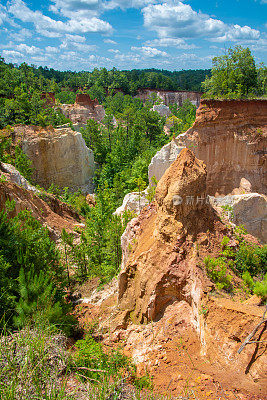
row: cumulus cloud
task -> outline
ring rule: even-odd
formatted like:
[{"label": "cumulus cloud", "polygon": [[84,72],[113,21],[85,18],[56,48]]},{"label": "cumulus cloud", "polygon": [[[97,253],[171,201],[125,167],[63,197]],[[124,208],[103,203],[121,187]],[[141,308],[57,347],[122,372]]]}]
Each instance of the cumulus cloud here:
[{"label": "cumulus cloud", "polygon": [[233,40],[233,41],[245,39],[256,40],[261,36],[259,31],[248,26],[231,25],[227,24],[220,20],[212,18],[209,15],[194,11],[190,5],[182,3],[181,1],[171,1],[167,3],[150,5],[143,8],[144,24],[148,29],[156,31],[160,38],[182,38],[186,39],[191,38],[203,38],[220,41]]},{"label": "cumulus cloud", "polygon": [[83,18],[89,18],[93,16],[98,14],[100,10],[100,4],[99,0],[52,0],[53,4],[49,7],[50,11],[55,13],[64,15],[65,17],[82,19]]},{"label": "cumulus cloud", "polygon": [[16,18],[24,22],[31,22],[35,25],[36,31],[45,36],[52,37],[58,37],[64,33],[85,33],[89,32],[110,33],[112,32],[112,26],[107,22],[100,19],[96,17],[88,18],[83,17],[78,19],[72,18],[64,22],[60,20],[56,20],[49,17],[45,15],[39,11],[33,11],[21,0],[12,0],[8,7],[8,11]]},{"label": "cumulus cloud", "polygon": [[17,51],[13,50],[3,50],[2,54],[4,58],[10,60],[10,61],[14,60],[12,61],[17,61],[18,59],[23,57],[23,54]]},{"label": "cumulus cloud", "polygon": [[108,51],[115,54],[119,54],[121,52],[117,49],[108,49]]},{"label": "cumulus cloud", "polygon": [[26,53],[31,55],[36,54],[41,52],[41,49],[34,46],[28,46],[27,44],[23,43],[20,44],[15,46],[16,49],[23,53]]},{"label": "cumulus cloud", "polygon": [[66,35],[64,39],[60,45],[60,49],[67,50],[75,50],[81,52],[86,52],[95,51],[97,47],[96,45],[90,45],[85,43],[86,39],[84,36],[67,34]]},{"label": "cumulus cloud", "polygon": [[132,46],[131,49],[132,51],[136,51],[142,53],[144,56],[151,57],[161,56],[164,57],[169,55],[164,51],[159,50],[156,48],[151,47],[147,46],[138,47]]}]

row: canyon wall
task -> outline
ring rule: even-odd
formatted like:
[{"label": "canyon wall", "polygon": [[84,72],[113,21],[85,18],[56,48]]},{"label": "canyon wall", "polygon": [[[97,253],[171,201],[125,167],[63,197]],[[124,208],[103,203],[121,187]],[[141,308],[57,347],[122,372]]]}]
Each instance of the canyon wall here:
[{"label": "canyon wall", "polygon": [[98,122],[100,122],[104,119],[105,115],[105,111],[103,106],[99,104],[96,99],[92,100],[89,95],[85,94],[77,94],[76,99],[74,104],[63,104],[59,106],[60,109],[65,116],[70,119],[73,123],[78,124],[82,124],[80,125],[86,124],[87,120],[92,119]]},{"label": "canyon wall", "polygon": [[235,188],[239,188],[242,178],[245,178],[250,184],[250,191],[267,194],[267,150],[267,100],[226,100],[222,101],[216,100],[202,100],[200,106],[197,111],[196,120],[193,126],[185,133],[177,137],[177,142],[191,148],[199,159],[203,160],[207,166],[207,191],[209,195],[221,194],[225,195],[231,193]]},{"label": "canyon wall", "polygon": [[137,94],[134,97],[140,98],[143,102],[149,99],[153,95],[155,95],[161,99],[162,99],[163,103],[167,106],[174,104],[177,104],[179,108],[180,107],[181,107],[185,100],[190,100],[192,104],[197,105],[195,106],[199,108],[200,100],[202,93],[198,92],[190,91],[171,91],[167,90],[147,89],[139,89]]},{"label": "canyon wall", "polygon": [[170,165],[176,158],[183,147],[188,147],[195,153],[198,158],[204,161],[207,166],[207,194],[212,195],[240,194],[250,192],[267,193],[267,161],[267,100],[226,100],[222,101],[216,100],[201,100],[200,106],[197,110],[196,121],[188,131],[180,135],[169,144],[165,146],[152,158],[148,173],[150,182],[153,175],[159,180]]},{"label": "canyon wall", "polygon": [[[197,159],[193,152],[188,149],[183,149],[177,158],[166,171],[158,183],[154,202],[143,208],[139,216],[130,221],[122,237],[123,259],[118,283],[116,279],[100,292],[96,292],[82,303],[79,312],[86,326],[94,319],[99,320],[104,339],[110,347],[122,346],[126,354],[131,356],[137,364],[138,371],[147,372],[153,377],[153,386],[162,392],[178,396],[190,387],[196,398],[203,400],[220,398],[217,387],[227,392],[227,400],[237,398],[234,393],[244,400],[254,399],[261,400],[265,389],[266,357],[263,330],[256,335],[257,344],[245,347],[241,354],[237,353],[240,346],[247,336],[262,319],[265,306],[258,306],[259,299],[250,299],[250,303],[240,302],[240,279],[228,269],[232,283],[238,290],[239,294],[231,300],[229,295],[216,293],[216,288],[206,273],[203,261],[206,257],[217,257],[221,252],[221,240],[226,236],[230,239],[229,246],[236,246],[237,242],[229,224],[225,225],[217,213],[206,199],[207,190],[206,185],[207,169],[203,161]],[[256,241],[247,235],[246,240]]]},{"label": "canyon wall", "polygon": [[55,129],[51,127],[43,129],[39,127],[27,126],[17,126],[15,129],[16,140],[21,142],[23,150],[32,162],[34,171],[33,176],[34,182],[47,189],[52,183],[60,188],[68,187],[73,190],[80,189],[91,194],[93,190],[93,185],[92,181],[95,167],[93,152],[86,145],[81,133],[74,131],[70,128]]}]

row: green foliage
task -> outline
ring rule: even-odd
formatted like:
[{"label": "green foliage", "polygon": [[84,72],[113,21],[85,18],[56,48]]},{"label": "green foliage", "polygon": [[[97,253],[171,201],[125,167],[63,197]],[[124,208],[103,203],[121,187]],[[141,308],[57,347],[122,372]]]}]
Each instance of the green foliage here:
[{"label": "green foliage", "polygon": [[208,275],[211,279],[216,285],[219,290],[225,289],[226,290],[231,290],[232,288],[232,283],[231,285],[232,278],[231,276],[227,274],[227,265],[225,261],[222,257],[216,258],[217,259],[210,257],[205,257],[204,262],[206,269]]},{"label": "green foliage", "polygon": [[[161,148],[169,139],[163,132],[164,119],[160,118],[158,114],[149,110],[138,100],[118,93],[113,97],[109,96],[106,100],[106,109],[108,113],[104,122],[105,126],[98,125],[95,121],[88,121],[86,128],[82,132],[83,136],[87,145],[94,151],[95,160],[99,164],[99,168],[96,173],[95,182],[97,186],[103,187],[107,184],[110,189],[113,189],[114,196],[114,208],[119,205],[125,195],[132,191],[138,190],[137,180],[141,179],[148,185],[147,169],[151,159],[159,148]],[[117,119],[119,123],[116,127],[113,123],[113,114]]]},{"label": "green foliage", "polygon": [[121,352],[117,350],[110,352],[105,352],[101,343],[95,341],[91,335],[87,335],[85,339],[77,341],[75,345],[76,350],[73,356],[73,363],[74,369],[79,369],[79,367],[85,367],[90,370],[82,370],[82,374],[91,378],[98,381],[111,376],[115,376],[117,377],[122,376],[123,369],[127,368],[133,371],[134,370],[130,363],[128,358]]},{"label": "green foliage", "polygon": [[0,138],[0,162],[9,163],[10,161],[10,154],[11,140],[10,138],[2,137],[4,138]]},{"label": "green foliage", "polygon": [[265,302],[267,301],[267,273],[266,273],[263,280],[261,281],[257,281],[255,284],[253,289],[254,293],[260,297],[261,297],[262,301]]},{"label": "green foliage", "polygon": [[129,219],[128,214],[122,218],[113,214],[114,208],[114,195],[112,190],[105,186],[98,193],[96,197],[96,205],[88,209],[85,229],[81,236],[81,241],[76,246],[69,244],[69,250],[78,268],[78,278],[83,279],[87,278],[88,276],[92,277],[97,276],[101,278],[101,282],[107,282],[118,273],[121,260],[121,252],[120,239],[122,234]]},{"label": "green foliage", "polygon": [[15,147],[15,154],[14,156],[15,166],[18,170],[23,176],[26,180],[27,179],[30,183],[32,179],[32,174],[33,172],[32,167],[32,163],[27,156],[18,145],[16,146]]},{"label": "green foliage", "polygon": [[261,95],[266,93],[266,68],[262,65],[257,72],[257,70],[254,59],[249,48],[244,48],[241,46],[235,46],[233,49],[229,48],[225,55],[213,58],[212,74],[210,78],[207,77],[203,84],[206,97],[214,97],[236,99],[251,96]]},{"label": "green foliage", "polygon": [[61,90],[63,91],[57,92],[55,96],[56,100],[57,100],[62,104],[73,104],[75,102],[76,94],[75,92],[71,91]]},{"label": "green foliage", "polygon": [[158,182],[156,178],[155,177],[154,175],[151,180],[153,182],[148,186],[147,191],[147,199],[150,204],[154,199],[155,197],[156,187]]},{"label": "green foliage", "polygon": [[41,328],[48,324],[55,325],[69,336],[73,332],[73,328],[75,324],[74,318],[67,313],[71,310],[63,300],[63,297],[49,274],[42,269],[37,276],[32,267],[26,274],[23,268],[21,268],[18,279],[18,284],[19,300],[16,304],[16,315],[14,318],[14,323],[15,327],[20,328],[27,326],[38,326]]},{"label": "green foliage", "polygon": [[242,278],[243,280],[245,285],[252,290],[254,286],[254,281],[249,272],[247,271],[246,271],[242,274]]},{"label": "green foliage", "polygon": [[254,276],[265,273],[267,262],[267,245],[263,246],[259,246],[247,243],[244,241],[241,242],[238,250],[235,255],[235,260],[234,264],[236,270],[240,273],[247,271]]},{"label": "green foliage", "polygon": [[73,320],[67,316],[68,308],[64,303],[63,298],[63,291],[66,281],[66,277],[63,268],[59,260],[59,253],[56,248],[55,243],[50,240],[48,230],[42,227],[40,223],[34,219],[31,213],[27,210],[20,212],[15,218],[7,218],[7,214],[4,211],[0,212],[0,309],[0,329],[6,325],[13,328],[13,317],[17,314],[14,320],[15,326],[23,326],[31,320],[37,323],[47,320],[69,333],[73,324]]},{"label": "green foliage", "polygon": [[195,120],[196,116],[196,106],[195,106],[188,100],[186,100],[181,107],[178,107],[177,104],[171,105],[169,107],[172,112],[177,119],[178,120],[174,122],[172,129],[171,127],[171,132],[172,132],[176,135],[180,134],[188,130],[193,124]]},{"label": "green foliage", "polygon": [[204,262],[208,276],[215,282],[218,289],[226,288],[231,289],[231,277],[227,273],[227,268],[231,269],[242,278],[245,291],[251,291],[265,299],[266,281],[266,275],[262,281],[262,278],[266,272],[267,258],[267,245],[261,246],[247,242],[244,235],[246,233],[242,227],[238,227],[234,230],[239,240],[239,245],[234,247],[229,246],[230,239],[225,235],[221,243],[221,252],[218,258],[205,257]]}]

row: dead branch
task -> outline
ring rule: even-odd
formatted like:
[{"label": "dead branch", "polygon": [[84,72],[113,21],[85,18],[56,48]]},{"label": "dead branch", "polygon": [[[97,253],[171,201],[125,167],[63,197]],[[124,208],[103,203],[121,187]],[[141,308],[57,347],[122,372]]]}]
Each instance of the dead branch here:
[{"label": "dead branch", "polygon": [[267,318],[265,318],[265,315],[267,311],[267,304],[263,315],[262,320],[254,329],[246,338],[244,342],[240,347],[238,350],[238,354],[240,354],[246,345],[252,343],[251,340],[255,335],[259,328],[262,324],[266,324],[267,322]]}]

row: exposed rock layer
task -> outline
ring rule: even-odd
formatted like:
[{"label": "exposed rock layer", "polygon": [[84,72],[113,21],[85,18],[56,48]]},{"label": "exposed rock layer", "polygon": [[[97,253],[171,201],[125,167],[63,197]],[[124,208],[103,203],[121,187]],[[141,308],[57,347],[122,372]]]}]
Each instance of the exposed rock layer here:
[{"label": "exposed rock layer", "polygon": [[0,184],[0,210],[4,209],[6,201],[15,201],[15,208],[9,215],[14,216],[23,210],[28,210],[32,212],[33,216],[49,229],[50,234],[53,239],[59,239],[61,231],[64,227],[69,232],[73,232],[81,223],[80,216],[66,204],[59,201],[56,197],[49,195],[45,195],[45,201],[36,195],[32,190],[28,190],[24,187],[20,186],[12,181],[12,176],[5,172],[0,171],[0,175],[2,178]]},{"label": "exposed rock layer", "polygon": [[178,142],[182,143],[191,148],[199,159],[203,160],[207,166],[207,192],[211,195],[218,193],[225,195],[231,193],[234,189],[239,187],[241,179],[244,178],[251,184],[251,191],[260,193],[267,194],[267,158],[266,154],[267,142],[267,100],[247,100],[243,101],[237,100],[224,101],[214,100],[201,100],[201,104],[197,111],[196,120],[193,126],[185,134],[181,135],[177,138]]},{"label": "exposed rock layer", "polygon": [[15,128],[16,134],[16,141],[21,140],[23,150],[32,162],[34,171],[33,180],[42,187],[47,189],[52,183],[60,188],[68,187],[74,190],[81,189],[87,192],[92,192],[93,188],[92,180],[95,168],[93,152],[87,148],[81,133],[73,131],[69,128],[58,129],[48,128],[44,129],[31,126],[20,126]]},{"label": "exposed rock layer", "polygon": [[[197,309],[197,304],[200,298],[202,275],[197,269],[197,265],[193,241],[207,230],[212,234],[215,230],[215,225],[220,224],[219,219],[211,207],[205,201],[205,191],[206,169],[204,163],[196,159],[193,153],[184,148],[176,160],[166,172],[157,185],[156,194],[156,205],[142,212],[136,223],[141,227],[138,231],[138,235],[135,239],[137,244],[133,246],[133,251],[127,260],[127,253],[124,252],[123,268],[119,280],[119,307],[124,313],[124,319],[131,317],[132,321],[145,322],[158,319],[168,305],[176,301],[185,300],[193,309]],[[187,196],[193,197],[194,201],[187,203]],[[198,324],[198,317],[195,313],[196,325]]]},{"label": "exposed rock layer", "polygon": [[[157,185],[155,203],[144,208],[139,216],[129,223],[122,237],[123,260],[117,289],[116,282],[94,298],[86,299],[86,305],[82,305],[78,312],[86,324],[98,319],[107,341],[120,341],[126,353],[131,356],[138,365],[139,371],[149,371],[153,377],[154,386],[162,393],[171,393],[179,397],[183,392],[192,393],[200,400],[218,399],[223,392],[226,399],[233,400],[237,398],[236,394],[244,400],[256,399],[261,400],[264,393],[266,365],[266,352],[264,343],[247,346],[241,354],[236,354],[241,343],[260,321],[264,308],[256,305],[250,307],[242,303],[211,296],[214,287],[205,274],[203,263],[205,256],[217,256],[221,251],[221,242],[224,235],[232,238],[231,230],[223,224],[219,217],[206,201],[206,167],[189,149],[183,149],[176,160],[167,170]],[[255,340],[265,340],[264,327]],[[236,285],[240,282],[229,270]]]},{"label": "exposed rock layer", "polygon": [[185,146],[178,146],[175,140],[173,140],[167,144],[155,154],[156,155],[152,158],[148,168],[148,176],[150,184],[153,184],[152,178],[155,177],[158,182],[162,176],[163,176],[165,172],[169,167],[176,159],[179,154],[184,147]]},{"label": "exposed rock layer", "polygon": [[163,103],[167,106],[174,104],[176,104],[180,107],[181,107],[185,100],[189,100],[195,105],[198,107],[200,103],[200,100],[202,93],[198,92],[190,91],[175,91],[163,90],[149,89],[143,88],[145,89],[139,89],[137,94],[135,97],[139,98],[143,101],[145,101],[152,97],[151,96],[155,95],[161,99],[162,99]]},{"label": "exposed rock layer", "polygon": [[267,196],[256,193],[246,193],[248,194],[236,195],[229,195],[222,197],[210,197],[211,203],[216,207],[221,207],[223,211],[223,214],[229,214],[229,219],[235,223],[236,225],[240,225],[244,226],[248,233],[256,237],[263,243],[267,243]]},{"label": "exposed rock layer", "polygon": [[101,122],[105,116],[105,111],[103,106],[99,104],[97,100],[91,100],[90,96],[86,94],[77,94],[75,104],[63,104],[59,107],[63,114],[68,118],[74,123],[78,123],[80,125],[84,125],[89,119],[93,119],[96,121]]}]

